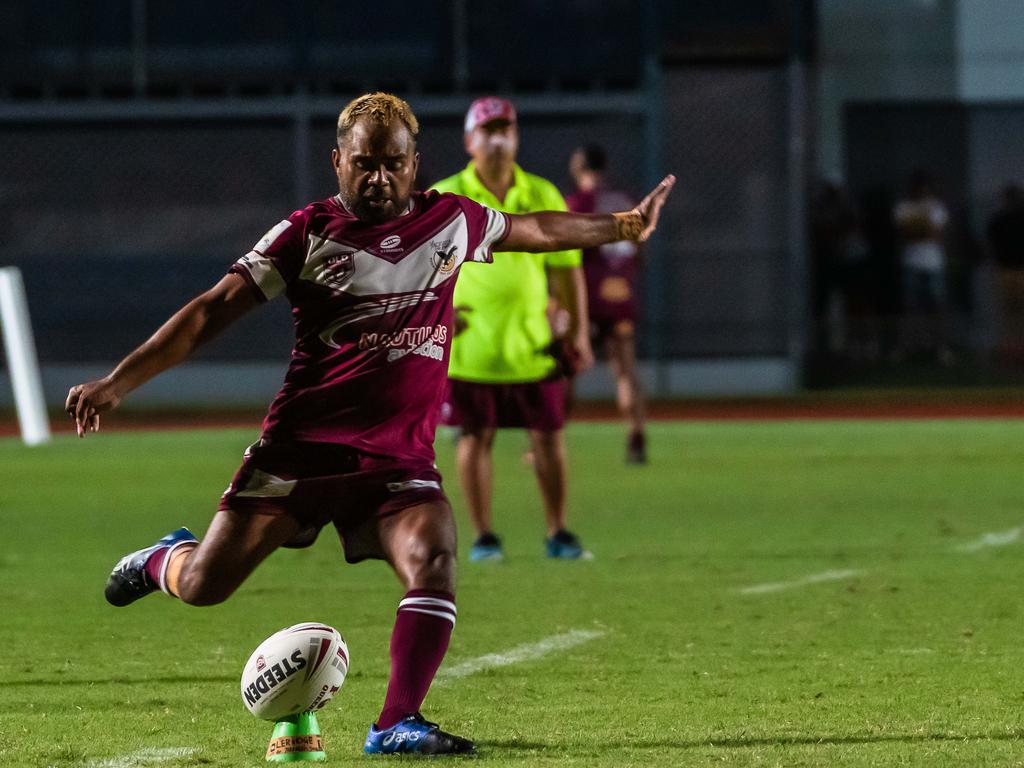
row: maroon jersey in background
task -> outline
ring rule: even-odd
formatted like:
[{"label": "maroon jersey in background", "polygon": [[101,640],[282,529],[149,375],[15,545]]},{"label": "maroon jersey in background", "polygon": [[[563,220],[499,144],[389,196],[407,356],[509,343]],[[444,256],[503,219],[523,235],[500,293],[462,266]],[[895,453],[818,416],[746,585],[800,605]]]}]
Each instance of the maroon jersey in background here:
[{"label": "maroon jersey in background", "polygon": [[284,292],[292,304],[296,341],[283,387],[271,405],[263,426],[263,437],[270,441],[306,441],[344,444],[366,452],[402,459],[434,459],[433,440],[447,376],[453,319],[452,294],[463,261],[491,262],[491,246],[505,236],[508,225],[505,215],[460,196],[429,192],[413,195],[408,214],[381,224],[368,224],[351,215],[335,196],[309,205],[275,226],[229,270],[244,277],[264,301]]},{"label": "maroon jersey in background", "polygon": [[[583,263],[588,293],[588,304],[590,319],[602,335],[617,323],[624,321],[635,322],[638,304],[637,289],[638,266],[637,262],[638,250],[637,244],[631,241],[621,241],[583,250]],[[600,187],[591,191],[577,191],[565,199],[569,210],[578,213],[607,213],[632,209],[635,204],[626,194],[607,188]]]}]

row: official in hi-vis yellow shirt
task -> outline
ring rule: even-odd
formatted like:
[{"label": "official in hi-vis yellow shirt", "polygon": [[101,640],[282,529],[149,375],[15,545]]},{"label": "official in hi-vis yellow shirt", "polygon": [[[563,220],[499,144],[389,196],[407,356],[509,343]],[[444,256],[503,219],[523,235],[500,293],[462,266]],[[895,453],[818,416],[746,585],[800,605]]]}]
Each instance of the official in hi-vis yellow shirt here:
[{"label": "official in hi-vis yellow shirt", "polygon": [[[543,503],[546,527],[545,552],[550,558],[579,559],[588,556],[576,535],[566,529],[567,478],[564,436],[566,382],[552,351],[552,332],[548,318],[549,287],[569,317],[566,338],[561,341],[562,363],[581,371],[594,362],[589,338],[581,250],[544,253],[503,252],[497,243],[492,263],[483,270],[468,262],[463,265],[453,295],[458,327],[451,343],[444,421],[462,428],[455,456],[468,514],[476,533],[469,557],[473,561],[502,559],[502,543],[492,528],[493,444],[498,428],[524,428],[529,436],[534,467]],[[519,139],[516,110],[509,100],[492,96],[476,99],[468,109],[464,127],[464,146],[472,161],[464,170],[434,185],[438,191],[458,194],[491,208],[512,214],[567,210],[564,199],[552,183],[522,170],[515,162]]]},{"label": "official in hi-vis yellow shirt", "polygon": [[[547,315],[548,285],[547,267],[580,267],[582,256],[579,249],[549,253],[495,252],[493,263],[480,270],[476,264],[464,264],[454,294],[454,303],[467,327],[453,338],[448,378],[484,383],[509,383],[538,381],[553,375],[557,363],[549,353],[552,337]],[[510,213],[527,213],[546,210],[567,210],[563,197],[553,183],[513,165],[514,182],[501,202],[482,184],[471,162],[464,170],[434,185],[435,190],[462,195],[491,208]]]}]

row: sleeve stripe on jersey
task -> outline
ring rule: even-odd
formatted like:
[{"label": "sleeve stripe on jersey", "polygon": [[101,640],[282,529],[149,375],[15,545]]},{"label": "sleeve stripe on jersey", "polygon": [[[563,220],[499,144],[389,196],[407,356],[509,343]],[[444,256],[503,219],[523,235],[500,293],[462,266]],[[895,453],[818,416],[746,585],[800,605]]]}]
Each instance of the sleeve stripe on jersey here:
[{"label": "sleeve stripe on jersey", "polygon": [[292,226],[292,222],[287,219],[280,222],[268,231],[253,247],[253,252],[263,255],[274,243],[282,233]]},{"label": "sleeve stripe on jersey", "polygon": [[501,242],[507,236],[510,225],[510,220],[507,214],[490,208],[485,208],[487,218],[483,235],[479,246],[473,254],[473,260],[480,262],[489,262],[493,260],[492,254],[494,245]]},{"label": "sleeve stripe on jersey", "polygon": [[492,244],[497,244],[502,242],[507,236],[511,226],[511,221],[507,213],[499,212],[502,220],[502,230],[500,236],[496,237]]},{"label": "sleeve stripe on jersey", "polygon": [[236,263],[229,268],[228,273],[232,274],[236,274],[243,278],[245,282],[259,302],[264,303],[268,300],[256,283],[249,271]]},{"label": "sleeve stripe on jersey", "polygon": [[242,268],[248,273],[252,280],[268,300],[273,298],[283,293],[286,287],[285,281],[271,260],[261,255],[255,251],[251,251],[236,262],[236,266]]}]

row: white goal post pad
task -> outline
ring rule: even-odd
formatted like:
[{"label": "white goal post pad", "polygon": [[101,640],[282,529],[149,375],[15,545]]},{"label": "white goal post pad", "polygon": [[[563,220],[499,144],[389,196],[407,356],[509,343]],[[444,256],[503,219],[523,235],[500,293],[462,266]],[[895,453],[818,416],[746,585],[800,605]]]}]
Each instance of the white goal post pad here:
[{"label": "white goal post pad", "polygon": [[13,391],[23,441],[28,445],[37,445],[49,442],[51,437],[35,347],[29,317],[23,281],[20,271],[14,267],[0,268],[0,329],[3,335],[7,364]]}]

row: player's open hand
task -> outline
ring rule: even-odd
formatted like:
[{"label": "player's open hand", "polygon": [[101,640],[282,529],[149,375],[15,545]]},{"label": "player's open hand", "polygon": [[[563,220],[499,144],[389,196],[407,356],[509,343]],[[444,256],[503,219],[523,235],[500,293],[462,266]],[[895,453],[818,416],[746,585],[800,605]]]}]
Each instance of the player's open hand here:
[{"label": "player's open hand", "polygon": [[592,368],[596,362],[588,331],[584,331],[579,334],[571,342],[571,353],[573,364],[573,375],[578,375]]},{"label": "player's open hand", "polygon": [[77,431],[79,437],[85,437],[88,432],[98,432],[100,425],[100,413],[107,411],[117,406],[122,398],[108,379],[104,378],[71,387],[65,405],[65,410],[75,422]]},{"label": "player's open hand", "polygon": [[468,307],[460,305],[454,307],[453,326],[453,335],[457,336],[467,329],[469,324],[469,319],[468,314],[470,310]]},{"label": "player's open hand", "polygon": [[675,175],[669,174],[633,209],[642,216],[644,227],[637,240],[642,242],[647,240],[656,228],[661,210],[676,181]]}]

